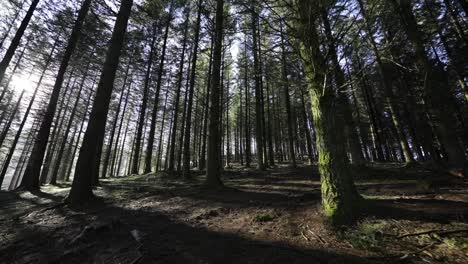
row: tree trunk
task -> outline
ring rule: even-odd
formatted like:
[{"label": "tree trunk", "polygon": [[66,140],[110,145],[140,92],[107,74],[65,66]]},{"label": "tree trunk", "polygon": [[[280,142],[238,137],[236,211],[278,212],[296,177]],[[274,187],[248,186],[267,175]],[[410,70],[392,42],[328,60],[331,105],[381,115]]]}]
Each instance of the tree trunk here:
[{"label": "tree trunk", "polygon": [[322,203],[325,215],[330,218],[331,221],[336,224],[348,221],[356,216],[356,212],[359,195],[358,195],[348,168],[344,140],[338,131],[343,131],[344,125],[344,121],[342,116],[336,113],[334,106],[338,99],[330,86],[323,87],[327,72],[325,60],[321,54],[318,33],[317,35],[313,3],[307,0],[297,0],[299,13],[298,29],[299,37],[301,41],[301,51],[304,62],[311,97],[314,125],[316,131],[317,147],[319,154],[319,170],[321,175],[322,195]]},{"label": "tree trunk", "polygon": [[[40,176],[40,183],[43,184],[47,183],[50,167],[52,164],[56,148],[59,142],[58,138],[64,121],[69,109],[69,104],[72,97],[71,94],[73,91],[73,89],[70,90],[70,96],[67,96],[68,89],[71,81],[69,81],[63,93],[62,98],[57,115],[56,115],[54,127],[51,134],[49,143],[47,145],[47,149]],[[74,78],[74,82],[71,86],[72,88],[75,86],[77,78]]]},{"label": "tree trunk", "polygon": [[69,181],[75,157],[80,145],[80,141],[83,130],[84,125],[86,121],[87,114],[89,106],[91,102],[91,99],[93,95],[93,90],[96,80],[97,77],[93,77],[93,82],[91,86],[91,91],[90,91],[85,103],[84,112],[81,121],[80,127],[78,131],[78,136],[76,141],[76,145],[74,148],[73,153],[71,157],[70,164],[65,175],[65,181]]},{"label": "tree trunk", "polygon": [[33,136],[38,127],[39,123],[39,119],[36,117],[33,122],[32,126],[30,130],[23,146],[23,149],[16,167],[11,181],[8,188],[9,191],[12,190],[16,189],[17,186],[21,175],[23,171],[27,158],[32,146],[31,141],[33,141]]},{"label": "tree trunk", "polygon": [[209,127],[207,162],[206,185],[212,188],[218,188],[223,185],[220,179],[221,165],[219,154],[220,144],[219,121],[218,123],[220,112],[220,87],[221,83],[220,76],[222,55],[223,33],[224,9],[224,0],[217,0],[216,16],[215,23],[215,41],[213,53],[213,67],[211,88],[210,101],[211,105],[209,119]]},{"label": "tree trunk", "polygon": [[348,87],[346,83],[345,77],[338,60],[338,53],[337,53],[335,40],[333,36],[328,16],[328,10],[322,3],[321,10],[321,14],[328,43],[329,53],[333,67],[333,71],[340,103],[338,105],[338,109],[343,113],[340,113],[344,116],[345,122],[345,132],[348,150],[351,158],[350,162],[355,165],[362,165],[364,162],[362,154],[362,149],[359,141],[359,137],[356,130],[356,124],[354,120],[350,103],[347,97]]},{"label": "tree trunk", "polygon": [[1,49],[2,51],[3,45],[5,41],[8,37],[11,31],[16,24],[16,20],[17,20],[22,10],[23,4],[24,3],[20,3],[20,6],[18,6],[15,12],[14,18],[13,18],[11,22],[8,26],[8,28],[1,39],[0,44],[0,51]]},{"label": "tree trunk", "polygon": [[71,112],[67,126],[65,130],[64,136],[56,158],[54,167],[52,172],[50,184],[55,185],[57,184],[57,178],[60,166],[61,166],[61,161],[64,153],[71,127],[73,123],[77,108],[79,103],[86,79],[88,75],[88,71],[91,63],[88,63],[88,64],[84,72],[84,76],[82,77],[82,81],[80,85],[79,90],[76,97],[75,103],[71,111]]},{"label": "tree trunk", "polygon": [[255,2],[254,0],[252,7],[251,27],[253,40],[253,51],[252,49],[254,60],[254,68],[255,90],[255,95],[256,117],[256,137],[257,159],[257,170],[265,170],[264,159],[264,149],[263,145],[264,141],[262,132],[263,130],[262,106],[261,102],[262,100],[261,95],[260,78],[261,78],[260,74],[258,54],[257,29],[257,15],[255,9]]},{"label": "tree trunk", "polygon": [[417,22],[412,12],[412,6],[409,0],[400,1],[392,0],[392,3],[399,14],[406,33],[415,50],[416,60],[418,66],[425,79],[424,92],[424,98],[428,113],[433,121],[434,126],[433,129],[441,141],[448,167],[456,169],[465,168],[466,164],[465,154],[458,140],[456,133],[456,122],[453,113],[453,104],[448,82],[444,76],[443,69],[439,69],[432,65],[426,52],[424,45],[422,34],[419,29]]},{"label": "tree trunk", "polygon": [[384,89],[385,93],[385,101],[390,112],[393,124],[395,128],[397,139],[398,142],[402,151],[403,156],[406,163],[411,163],[415,161],[409,147],[403,128],[400,122],[396,107],[395,106],[395,97],[392,86],[391,81],[386,71],[379,51],[377,47],[377,44],[373,36],[373,31],[369,22],[367,18],[367,13],[362,0],[358,0],[359,6],[364,19],[365,27],[372,49],[376,58],[377,65],[381,76],[383,80]]},{"label": "tree trunk", "polygon": [[189,88],[188,93],[187,111],[185,121],[184,141],[183,160],[183,166],[182,173],[184,178],[190,178],[190,140],[192,120],[192,109],[194,89],[195,87],[196,71],[198,56],[199,41],[200,35],[201,11],[201,2],[200,0],[198,8],[197,20],[195,29],[194,44],[192,56],[191,71]]},{"label": "tree trunk", "polygon": [[[129,128],[130,128],[130,123],[131,117],[132,115],[130,114],[128,118],[126,128],[124,134],[123,140],[121,145],[119,159],[118,164],[116,169],[116,173],[113,172],[112,175],[117,176],[119,175],[121,167],[124,154],[125,146]],[[123,118],[122,121],[123,123]],[[125,174],[125,169],[124,172]]]},{"label": "tree trunk", "polygon": [[[109,140],[108,146],[106,150],[103,165],[101,177],[106,179],[108,170],[109,164],[111,158],[112,148],[119,118],[121,106],[123,101],[125,89],[127,84],[128,77],[130,69],[130,65],[131,65],[133,60],[133,58],[132,54],[131,57],[127,65],[125,73],[119,100],[116,110],[115,116],[113,121],[112,123],[112,127],[110,131],[111,132],[111,136]],[[125,115],[125,109],[122,113],[122,115]]]},{"label": "tree trunk", "polygon": [[[167,109],[167,104],[169,92],[170,88],[169,90],[170,85],[168,80],[168,87],[166,91],[165,99],[164,103],[164,107],[161,120],[160,136],[159,139],[157,155],[156,170],[157,172],[158,170],[159,172],[162,159],[161,154],[162,156],[162,150],[163,138],[165,122]],[[169,80],[171,79],[170,77]]]},{"label": "tree trunk", "polygon": [[[177,79],[177,85],[175,97],[174,108],[174,117],[172,125],[172,129],[169,159],[168,171],[174,171],[175,165],[175,155],[176,141],[178,120],[180,99],[180,95],[183,81],[183,72],[185,60],[185,56],[187,44],[188,34],[188,28],[190,11],[187,9],[187,16],[184,25],[184,35],[182,51],[178,72]],[[200,16],[201,8],[199,7],[198,16]],[[199,6],[200,6],[202,0],[199,0]]]},{"label": "tree trunk", "polygon": [[289,91],[288,76],[287,77],[286,53],[284,39],[283,25],[281,25],[281,49],[282,57],[281,55],[282,61],[282,78],[283,84],[282,84],[285,106],[287,117],[287,127],[288,137],[290,161],[292,167],[296,167],[296,161],[294,149],[293,127],[293,123],[291,107]]},{"label": "tree trunk", "polygon": [[205,169],[206,163],[206,150],[208,131],[208,123],[209,107],[210,103],[209,101],[209,97],[211,86],[211,75],[212,71],[214,38],[212,35],[211,37],[210,53],[209,60],[209,65],[207,75],[207,81],[204,107],[204,119],[203,126],[202,143],[202,147],[199,164],[200,163],[199,169],[202,171]]},{"label": "tree trunk", "polygon": [[310,133],[309,124],[307,114],[307,110],[304,96],[304,92],[301,88],[300,93],[301,91],[302,114],[303,120],[303,128],[305,133],[307,150],[308,162],[310,166],[313,162],[314,157],[313,156],[313,152],[312,141]]},{"label": "tree trunk", "polygon": [[72,31],[60,65],[51,96],[38,133],[37,138],[32,151],[21,185],[28,189],[33,190],[39,188],[39,178],[49,135],[52,122],[55,113],[60,92],[64,78],[69,62],[77,44],[81,31],[85,19],[91,5],[92,0],[84,0]]},{"label": "tree trunk", "polygon": [[140,155],[142,144],[143,130],[145,126],[145,122],[144,121],[146,116],[150,81],[151,81],[151,71],[153,63],[153,59],[155,51],[156,33],[157,29],[155,24],[153,24],[153,36],[151,44],[150,49],[145,76],[143,96],[142,103],[139,113],[139,117],[138,121],[136,138],[133,140],[135,141],[133,154],[133,158],[131,168],[131,174],[139,174],[139,167]]},{"label": "tree trunk", "polygon": [[183,148],[184,144],[183,143],[185,135],[184,130],[185,132],[185,120],[187,112],[187,104],[188,98],[190,77],[189,77],[191,73],[191,58],[192,54],[190,54],[188,69],[185,86],[184,100],[184,104],[182,118],[183,121],[182,124],[178,141],[177,162],[177,171],[181,173],[182,163]]},{"label": "tree trunk", "polygon": [[144,174],[152,172],[152,160],[154,143],[156,124],[157,113],[159,109],[159,101],[160,91],[162,84],[162,78],[164,74],[164,65],[166,57],[167,43],[170,26],[173,16],[173,0],[171,1],[168,20],[166,25],[165,32],[162,49],[161,60],[160,62],[158,76],[154,101],[152,114],[151,116],[150,129],[147,147],[146,152],[145,161]]},{"label": "tree trunk", "polygon": [[[117,135],[117,137],[115,141],[114,152],[113,150],[112,160],[110,168],[111,168],[110,174],[111,178],[119,175],[115,175],[115,170],[114,172],[115,167],[115,163],[117,158],[117,155],[119,144],[121,132],[124,121],[126,110],[127,112],[127,107],[131,90],[131,85],[132,84],[128,85],[127,94],[125,98],[125,101],[120,120]],[[127,131],[126,130],[124,138],[126,137],[126,135]]]},{"label": "tree trunk", "polygon": [[120,8],[110,42],[110,45],[106,57],[96,95],[90,116],[87,129],[84,135],[83,141],[76,167],[75,175],[69,195],[67,199],[71,205],[76,205],[93,197],[92,188],[92,178],[96,176],[95,165],[99,160],[97,156],[97,149],[103,142],[107,115],[116,73],[123,44],[129,17],[131,12],[131,8],[133,4],[133,0],[122,0]]},{"label": "tree trunk", "polygon": [[248,79],[248,63],[247,46],[247,42],[246,39],[244,45],[245,51],[244,49],[245,55],[244,75],[245,97],[245,127],[244,125],[245,131],[245,164],[247,168],[250,168],[251,164],[251,150],[250,117],[250,95]]},{"label": "tree trunk", "polygon": [[[8,168],[9,167],[9,163],[12,157],[15,148],[24,125],[25,121],[26,118],[23,118],[22,124],[21,122],[18,132],[16,134],[11,147],[3,164],[2,170],[0,173],[0,190]],[[24,93],[24,89],[20,95],[19,99],[15,108],[4,132],[4,134],[2,134],[1,142],[3,143],[3,141],[14,118],[18,109],[18,107],[22,99]],[[28,114],[30,109],[28,106],[27,114]],[[1,143],[0,146],[4,146]]]},{"label": "tree trunk", "polygon": [[4,141],[8,133],[12,123],[14,120],[23,96],[25,91],[23,89],[22,91],[15,107],[12,112],[8,121],[4,128],[4,129],[1,135],[0,136],[0,147],[3,146]]},{"label": "tree trunk", "polygon": [[37,6],[39,2],[39,0],[33,0],[24,18],[11,42],[9,47],[6,52],[1,62],[0,63],[0,83],[1,83],[5,75],[5,73],[8,67],[10,62],[13,57],[15,52],[19,45],[22,37],[30,21]]}]

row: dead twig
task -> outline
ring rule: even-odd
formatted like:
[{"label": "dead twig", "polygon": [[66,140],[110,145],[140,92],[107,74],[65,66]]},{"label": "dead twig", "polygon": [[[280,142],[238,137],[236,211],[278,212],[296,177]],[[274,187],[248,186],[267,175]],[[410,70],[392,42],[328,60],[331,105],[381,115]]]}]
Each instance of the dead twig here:
[{"label": "dead twig", "polygon": [[301,232],[302,237],[307,241],[311,241],[310,240],[304,233],[305,232]]},{"label": "dead twig", "polygon": [[41,210],[39,210],[39,214],[40,213],[47,211],[56,209],[66,205],[66,203],[65,202],[61,202],[61,203],[56,204],[52,206],[45,208]]},{"label": "dead twig", "polygon": [[427,249],[428,249],[434,246],[435,244],[436,243],[432,243],[426,246],[424,246],[424,247],[414,251],[407,253],[404,255],[398,258],[401,260],[403,260],[409,257],[409,256],[418,254],[422,252],[427,251]]},{"label": "dead twig", "polygon": [[308,232],[315,236],[317,239],[318,240],[323,244],[328,244],[323,238],[314,232],[309,229],[308,228]]},{"label": "dead twig", "polygon": [[138,257],[137,257],[131,262],[128,264],[135,264],[139,262],[143,257],[143,254],[140,253]]},{"label": "dead twig", "polygon": [[307,225],[305,226],[307,231],[315,237],[316,237],[316,239],[320,242],[325,245],[328,244],[323,238],[314,232],[310,229],[309,225]]},{"label": "dead twig", "polygon": [[468,229],[460,229],[458,230],[432,230],[414,233],[411,233],[398,236],[397,238],[402,238],[412,236],[418,236],[428,234],[446,235],[450,234],[461,233],[468,233]]}]

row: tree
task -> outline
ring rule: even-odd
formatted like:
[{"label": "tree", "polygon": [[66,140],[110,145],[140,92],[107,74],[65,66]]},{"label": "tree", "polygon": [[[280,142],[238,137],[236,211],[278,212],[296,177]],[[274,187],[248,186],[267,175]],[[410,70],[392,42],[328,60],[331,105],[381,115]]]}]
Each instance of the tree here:
[{"label": "tree", "polygon": [[5,54],[4,57],[0,63],[0,84],[4,78],[5,74],[6,71],[14,54],[20,43],[21,39],[24,34],[27,27],[39,2],[39,0],[33,0],[15,35],[10,44],[10,45]]},{"label": "tree", "polygon": [[210,101],[211,107],[209,111],[209,126],[207,160],[206,185],[212,188],[218,188],[222,186],[220,178],[221,160],[219,154],[221,137],[220,136],[219,120],[220,114],[220,89],[221,81],[220,76],[221,70],[222,54],[223,32],[224,10],[224,0],[217,0],[215,23],[215,37],[213,53],[213,66],[211,86]]},{"label": "tree", "polygon": [[255,91],[256,118],[256,136],[257,158],[257,168],[260,170],[265,170],[264,159],[264,149],[263,145],[264,141],[263,134],[263,113],[261,85],[261,76],[260,70],[258,50],[257,31],[257,13],[255,9],[255,1],[253,1],[252,6],[252,11],[251,23],[252,35],[253,39],[252,41],[253,45],[254,67]]},{"label": "tree", "polygon": [[99,164],[100,160],[97,154],[97,147],[103,144],[106,120],[111,96],[114,84],[115,75],[117,70],[126,32],[128,22],[133,4],[133,0],[122,0],[120,8],[114,28],[96,94],[94,103],[91,112],[87,129],[85,133],[77,162],[75,174],[71,190],[67,199],[69,204],[73,205],[77,205],[83,201],[87,201],[93,197],[92,190],[92,178],[97,177],[98,171],[92,171],[96,168],[95,163]]},{"label": "tree", "polygon": [[[168,158],[169,160],[168,170],[173,171],[175,167],[175,156],[176,140],[178,123],[179,109],[179,104],[181,91],[183,80],[183,72],[185,59],[186,47],[187,49],[188,29],[190,11],[189,13],[187,9],[186,13],[187,15],[185,19],[184,26],[183,41],[181,57],[178,71],[177,76],[177,81],[175,98],[174,107],[174,118],[172,124],[172,129],[170,147],[170,153]],[[198,13],[199,14],[198,18],[202,12],[200,7]]]},{"label": "tree", "polygon": [[192,109],[194,89],[195,87],[196,69],[198,57],[198,52],[200,31],[201,15],[201,1],[199,1],[198,6],[197,19],[195,28],[194,45],[192,55],[191,71],[190,76],[190,80],[188,94],[188,98],[187,111],[185,119],[184,141],[183,164],[183,170],[182,170],[184,178],[190,178],[190,139],[192,119]]},{"label": "tree", "polygon": [[159,100],[160,92],[162,84],[162,80],[164,69],[166,57],[167,43],[170,26],[173,18],[174,0],[171,0],[168,17],[166,23],[162,49],[161,60],[159,65],[158,76],[156,87],[155,96],[151,118],[150,130],[146,152],[145,161],[144,173],[149,173],[152,169],[152,157],[156,126],[156,119],[159,106]]},{"label": "tree", "polygon": [[305,71],[308,82],[315,128],[316,132],[317,148],[319,156],[318,166],[321,175],[322,201],[323,209],[326,216],[330,218],[333,223],[339,223],[347,221],[356,216],[359,200],[359,196],[356,191],[350,171],[347,167],[344,139],[339,135],[338,131],[342,130],[344,126],[343,116],[336,114],[335,109],[338,99],[336,94],[330,86],[326,84],[326,74],[327,70],[325,60],[321,52],[316,20],[318,13],[317,7],[311,2],[306,0],[296,0],[299,20],[297,26],[297,32],[300,43],[300,48],[304,61]]},{"label": "tree", "polygon": [[413,46],[416,57],[416,62],[420,71],[423,76],[428,79],[424,84],[424,96],[425,104],[428,104],[428,110],[429,118],[433,123],[433,129],[441,142],[444,150],[449,168],[463,169],[466,170],[466,163],[465,154],[461,147],[456,134],[455,135],[456,127],[453,125],[456,124],[452,111],[447,111],[447,107],[453,110],[453,105],[452,96],[450,92],[444,70],[433,66],[426,52],[422,35],[412,11],[412,6],[409,0],[398,1],[392,0],[391,2],[399,15],[403,25],[405,32]]},{"label": "tree", "polygon": [[287,117],[287,131],[289,147],[289,158],[293,167],[296,167],[296,160],[294,146],[293,124],[291,107],[289,91],[289,84],[287,67],[286,52],[283,28],[283,25],[281,25],[281,52],[282,74],[282,89],[284,101]]},{"label": "tree", "polygon": [[142,102],[139,115],[137,132],[135,140],[135,148],[133,152],[133,160],[132,164],[131,169],[132,174],[139,174],[140,153],[141,149],[141,144],[143,132],[143,128],[145,127],[144,121],[146,114],[146,110],[148,101],[148,97],[151,74],[151,71],[153,63],[153,58],[155,53],[156,33],[157,29],[155,23],[153,23],[152,28],[152,38],[150,48],[145,75],[143,95]]},{"label": "tree", "polygon": [[49,136],[52,122],[55,113],[58,100],[64,79],[65,74],[81,33],[81,29],[91,5],[92,0],[84,0],[82,4],[68,42],[67,46],[63,55],[50,99],[38,132],[37,138],[31,153],[25,173],[22,181],[21,186],[30,189],[39,189],[39,177],[47,145],[47,140]]}]

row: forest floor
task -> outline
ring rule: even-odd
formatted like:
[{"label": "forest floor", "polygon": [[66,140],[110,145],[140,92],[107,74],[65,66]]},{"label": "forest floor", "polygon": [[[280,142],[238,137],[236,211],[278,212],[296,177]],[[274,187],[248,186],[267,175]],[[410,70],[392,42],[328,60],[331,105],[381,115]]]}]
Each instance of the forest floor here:
[{"label": "forest floor", "polygon": [[283,166],[263,172],[238,168],[226,170],[222,177],[227,188],[219,191],[211,191],[203,188],[203,175],[198,175],[190,183],[163,173],[103,180],[94,192],[101,199],[97,202],[77,210],[66,206],[61,202],[70,189],[66,184],[59,187],[46,186],[39,192],[0,192],[0,263],[236,263],[468,263],[468,184],[453,176],[436,174],[420,167],[403,168],[395,164],[356,169],[356,183],[360,193],[367,199],[362,215],[354,225],[338,230],[328,227],[320,211],[320,184],[317,168],[304,166],[294,169]]}]

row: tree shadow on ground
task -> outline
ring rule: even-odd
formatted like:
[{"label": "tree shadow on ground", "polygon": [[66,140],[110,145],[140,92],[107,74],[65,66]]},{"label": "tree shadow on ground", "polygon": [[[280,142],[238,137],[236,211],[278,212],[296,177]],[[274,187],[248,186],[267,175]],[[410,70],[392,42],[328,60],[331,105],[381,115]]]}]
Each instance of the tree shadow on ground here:
[{"label": "tree shadow on ground", "polygon": [[61,203],[63,200],[63,196],[52,194],[38,190],[33,192],[23,191],[11,191],[7,192],[1,191],[0,194],[0,220],[15,218],[33,211],[49,206],[53,203]]},{"label": "tree shadow on ground", "polygon": [[408,220],[430,222],[444,224],[448,224],[452,222],[459,222],[468,223],[468,203],[446,200],[424,199],[366,199],[366,206],[364,209],[364,216],[370,217],[369,216],[381,219]]},{"label": "tree shadow on ground", "polygon": [[[81,213],[86,215],[86,220],[79,225],[70,223],[58,226],[51,232],[50,228],[32,224],[19,226],[14,238],[0,248],[0,263],[16,263],[20,264],[32,261],[36,263],[131,263],[136,259],[141,263],[320,263],[372,263],[369,259],[362,258],[346,254],[329,252],[324,250],[295,247],[281,242],[260,241],[254,240],[232,233],[215,232],[202,226],[194,227],[182,222],[177,222],[158,212],[141,210],[130,210],[117,207],[92,208],[82,211],[76,211],[64,210],[63,214]],[[139,234],[138,242],[132,233]]]}]

